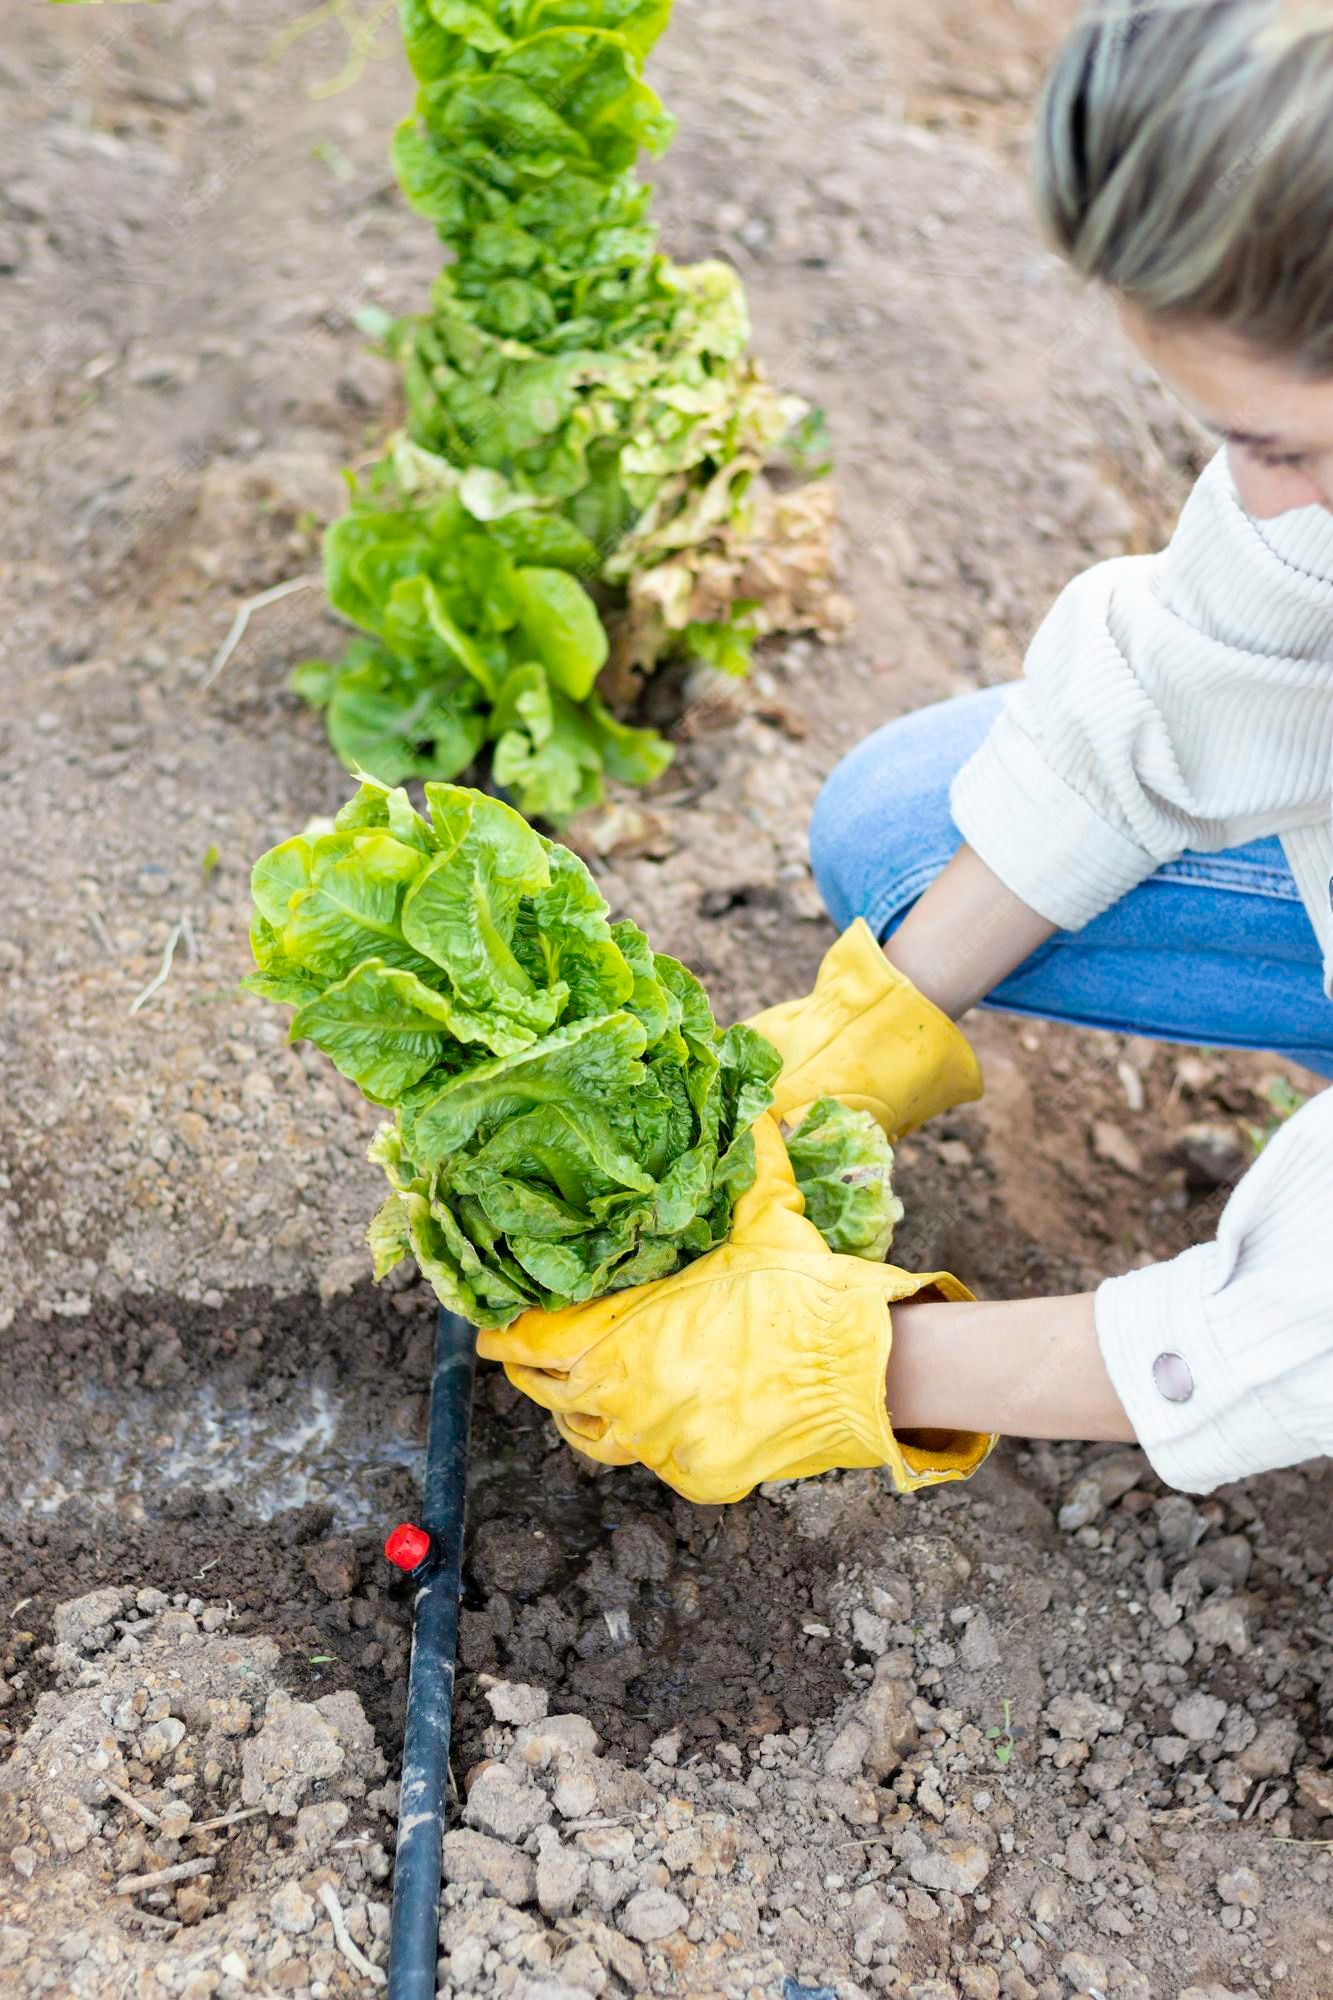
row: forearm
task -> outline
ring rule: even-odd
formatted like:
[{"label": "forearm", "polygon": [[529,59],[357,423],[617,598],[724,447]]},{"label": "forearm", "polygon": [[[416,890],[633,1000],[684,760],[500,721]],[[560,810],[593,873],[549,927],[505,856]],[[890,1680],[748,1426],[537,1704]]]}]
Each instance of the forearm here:
[{"label": "forearm", "polygon": [[1005,885],[968,845],[963,846],[915,905],[885,946],[887,960],[943,1012],[956,1019],[987,994],[1054,933],[1056,926],[1037,914]]},{"label": "forearm", "polygon": [[1092,1293],[1047,1299],[966,1303],[911,1303],[893,1308],[893,1344],[887,1379],[887,1402],[894,1430],[963,1429],[1035,1438],[1132,1441],[1135,1435],[1103,1363],[1094,1322]]}]

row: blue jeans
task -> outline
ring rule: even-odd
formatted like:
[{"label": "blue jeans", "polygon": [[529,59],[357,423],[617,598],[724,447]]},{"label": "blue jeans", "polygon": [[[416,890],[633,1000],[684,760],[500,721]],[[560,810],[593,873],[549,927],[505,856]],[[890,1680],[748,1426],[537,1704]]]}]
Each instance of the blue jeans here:
[{"label": "blue jeans", "polygon": [[[1333,1077],[1333,1003],[1324,993],[1319,945],[1277,838],[1268,838],[1215,854],[1189,852],[1161,869],[1078,932],[1058,932],[1004,980],[982,1004],[1012,1013],[1198,1045],[1270,1050]],[[826,782],[815,809],[810,836],[813,871],[826,905],[839,928],[862,915],[881,940],[888,937],[961,844],[947,798],[952,777],[981,742],[1000,706],[1002,689],[994,688],[912,712],[881,727],[842,760]]]}]

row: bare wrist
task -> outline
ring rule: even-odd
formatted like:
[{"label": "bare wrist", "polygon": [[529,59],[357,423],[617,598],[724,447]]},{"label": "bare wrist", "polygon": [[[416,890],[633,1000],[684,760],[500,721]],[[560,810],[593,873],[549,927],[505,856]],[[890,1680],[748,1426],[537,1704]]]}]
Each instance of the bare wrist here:
[{"label": "bare wrist", "polygon": [[1034,1438],[1133,1441],[1134,1433],[1102,1361],[1093,1315],[1092,1293],[1029,1301],[954,1303],[912,1302],[892,1309],[893,1341],[886,1383],[887,1404],[894,1429],[963,1429]]},{"label": "bare wrist", "polygon": [[987,994],[1051,935],[1055,927],[1016,896],[971,849],[964,845],[914,906],[884,948],[889,962],[945,1013],[955,1019]]}]

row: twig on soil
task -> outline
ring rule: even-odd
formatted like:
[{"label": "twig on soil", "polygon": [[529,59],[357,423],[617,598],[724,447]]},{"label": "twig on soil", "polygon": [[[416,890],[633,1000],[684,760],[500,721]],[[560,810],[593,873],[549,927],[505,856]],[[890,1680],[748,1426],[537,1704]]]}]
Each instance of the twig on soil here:
[{"label": "twig on soil", "polygon": [[337,1945],[354,1969],[377,1986],[386,1985],[386,1973],[364,1956],[351,1938],[338,1897],[331,1884],[326,1882],[320,1886],[319,1897],[329,1915]]},{"label": "twig on soil", "polygon": [[113,1782],[104,1778],[102,1782],[105,1790],[145,1824],[154,1829],[160,1829],[161,1819],[157,1813],[137,1799],[132,1793]]},{"label": "twig on soil", "polygon": [[138,1894],[144,1891],[164,1887],[202,1875],[216,1872],[217,1858],[213,1857],[186,1861],[147,1873],[122,1877],[116,1884],[113,1893],[117,1896]]},{"label": "twig on soil", "polygon": [[294,592],[311,587],[324,581],[321,575],[308,575],[287,580],[266,590],[243,602],[238,608],[228,633],[200,687],[201,693],[209,690],[216,681],[241,642],[254,613]]},{"label": "twig on soil", "polygon": [[128,1012],[133,1017],[165,983],[170,973],[176,949],[188,920],[186,915],[173,926],[167,938],[161,965],[158,971],[131,1003]]},{"label": "twig on soil", "polygon": [[153,1911],[136,1907],[126,1913],[137,1919],[143,1924],[157,1926],[163,1931],[172,1935],[183,1927],[180,1921],[164,1917]]},{"label": "twig on soil", "polygon": [[91,908],[84,912],[89,926],[109,957],[113,959],[117,956],[116,949],[104,922],[99,912]]},{"label": "twig on soil", "polygon": [[261,1805],[256,1807],[240,1809],[190,1827],[188,1831],[190,1835],[206,1833],[219,1830],[263,1814],[267,1809]]}]

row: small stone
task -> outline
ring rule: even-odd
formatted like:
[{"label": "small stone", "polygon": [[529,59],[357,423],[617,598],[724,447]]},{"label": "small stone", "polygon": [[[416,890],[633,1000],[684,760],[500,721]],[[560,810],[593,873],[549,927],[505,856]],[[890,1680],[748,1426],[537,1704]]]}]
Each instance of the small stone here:
[{"label": "small stone", "polygon": [[1210,1741],[1217,1733],[1226,1714],[1226,1702],[1201,1691],[1196,1691],[1175,1704],[1171,1711],[1171,1719],[1175,1729],[1191,1742],[1200,1743]]},{"label": "small stone", "polygon": [[1296,1773],[1296,1786],[1303,1799],[1320,1815],[1333,1818],[1333,1770],[1321,1770],[1313,1766],[1305,1766]]},{"label": "small stone", "polygon": [[913,1593],[908,1579],[899,1572],[879,1571],[870,1583],[869,1594],[871,1607],[875,1614],[891,1623],[902,1623],[911,1619],[913,1607]]},{"label": "small stone", "polygon": [[1105,1962],[1090,1954],[1075,1949],[1063,1954],[1060,1963],[1061,1974],[1079,1992],[1089,1989],[1105,1990],[1108,1978]]},{"label": "small stone", "polygon": [[359,1565],[355,1544],[346,1538],[332,1538],[306,1547],[302,1554],[304,1568],[324,1596],[332,1600],[341,1600],[354,1595],[358,1579]]},{"label": "small stone", "polygon": [[494,1717],[498,1722],[515,1725],[528,1725],[537,1723],[547,1716],[549,1702],[546,1690],[533,1685],[514,1682],[500,1682],[484,1690],[484,1695]]},{"label": "small stone", "polygon": [[1200,1191],[1209,1191],[1238,1180],[1249,1166],[1249,1153],[1234,1129],[1222,1124],[1199,1122],[1186,1126],[1177,1144],[1177,1152],[1185,1167],[1187,1186]]},{"label": "small stone", "polygon": [[959,1660],[965,1667],[976,1670],[996,1665],[1000,1658],[1000,1650],[990,1618],[985,1611],[978,1611],[965,1626],[959,1646]]},{"label": "small stone", "polygon": [[188,1881],[178,1887],[175,1894],[175,1907],[177,1916],[182,1924],[193,1925],[201,1922],[208,1912],[212,1899],[210,1890],[200,1881]]},{"label": "small stone", "polygon": [[330,1800],[303,1807],[296,1813],[296,1845],[312,1858],[322,1856],[331,1846],[334,1840],[346,1825],[350,1816],[348,1806],[339,1800]]},{"label": "small stone", "polygon": [[186,1732],[184,1722],[175,1717],[169,1716],[148,1725],[141,1733],[138,1744],[138,1753],[143,1762],[157,1763],[173,1753],[183,1740]]},{"label": "small stone", "polygon": [[33,1942],[32,1933],[18,1925],[0,1924],[0,1969],[18,1965],[29,1955]]},{"label": "small stone", "polygon": [[1065,1869],[1072,1879],[1086,1885],[1096,1880],[1099,1870],[1097,1856],[1090,1837],[1082,1828],[1077,1828],[1067,1839],[1064,1854]]},{"label": "small stone", "polygon": [[1262,1894],[1262,1885],[1255,1871],[1245,1866],[1239,1866],[1218,1876],[1216,1885],[1220,1899],[1224,1904],[1236,1906],[1242,1909],[1251,1909],[1257,1906]]},{"label": "small stone", "polygon": [[919,1730],[911,1709],[914,1690],[912,1683],[896,1668],[892,1655],[877,1661],[873,1682],[861,1705],[868,1741],[863,1760],[866,1773],[873,1781],[881,1782],[895,1774],[919,1742]]},{"label": "small stone", "polygon": [[572,1764],[560,1768],[556,1783],[552,1792],[552,1801],[557,1812],[565,1819],[585,1818],[594,1812],[598,1799],[598,1786],[596,1774],[590,1767],[582,1764]]},{"label": "small stone", "polygon": [[58,1643],[66,1644],[81,1652],[96,1652],[109,1644],[113,1636],[114,1621],[122,1616],[129,1601],[129,1593],[118,1588],[107,1587],[92,1591],[79,1598],[56,1607],[52,1621],[54,1636]]},{"label": "small stone", "polygon": [[599,1739],[593,1725],[583,1716],[564,1714],[549,1717],[517,1729],[514,1746],[526,1763],[536,1768],[543,1768],[572,1756],[592,1757],[599,1749]]},{"label": "small stone", "polygon": [[534,1862],[522,1852],[466,1827],[445,1833],[443,1845],[445,1880],[459,1885],[480,1884],[503,1902],[515,1908],[534,1901],[536,1893],[536,1874]]},{"label": "small stone", "polygon": [[673,1875],[691,1870],[704,1851],[703,1835],[694,1827],[683,1827],[669,1835],[662,1851],[662,1862]]},{"label": "small stone", "polygon": [[1123,1728],[1124,1713],[1084,1692],[1077,1692],[1055,1697],[1044,1710],[1047,1724],[1062,1740],[1092,1743],[1100,1736],[1118,1733]]},{"label": "small stone", "polygon": [[469,1825],[502,1840],[518,1843],[551,1818],[552,1803],[531,1781],[503,1765],[490,1765],[483,1769],[469,1791],[464,1816]]},{"label": "small stone", "polygon": [[209,1703],[212,1727],[225,1737],[241,1737],[249,1734],[253,1720],[253,1711],[250,1703],[235,1697],[228,1697]]},{"label": "small stone", "polygon": [[1114,1166],[1129,1177],[1139,1177],[1142,1172],[1142,1157],[1138,1148],[1123,1129],[1108,1120],[1095,1120],[1091,1128],[1091,1141],[1093,1154],[1097,1159]]},{"label": "small stone", "polygon": [[657,1941],[683,1929],[688,1917],[686,1906],[679,1897],[667,1890],[649,1887],[629,1899],[619,1917],[619,1926],[623,1933],[641,1943]]},{"label": "small stone", "polygon": [[576,1837],[578,1846],[592,1858],[606,1862],[628,1861],[634,1852],[634,1835],[628,1827],[604,1826],[580,1830]]},{"label": "small stone", "polygon": [[1197,1551],[1194,1560],[1203,1588],[1213,1590],[1228,1586],[1234,1589],[1241,1589],[1248,1579],[1253,1561],[1253,1548],[1245,1536],[1238,1534],[1207,1540]]},{"label": "small stone", "polygon": [[270,1910],[274,1921],[280,1930],[297,1935],[307,1934],[315,1927],[316,1913],[314,1901],[295,1881],[287,1881],[275,1892],[270,1902]]},{"label": "small stone", "polygon": [[908,1871],[914,1881],[924,1888],[949,1891],[959,1895],[972,1894],[986,1878],[991,1866],[991,1856],[979,1842],[963,1840],[941,1846],[910,1861]]},{"label": "small stone", "polygon": [[346,1754],[330,1721],[317,1704],[294,1701],[283,1691],[270,1696],[262,1729],[243,1743],[241,1801],[245,1806],[263,1805],[269,1812],[293,1818],[313,1783],[335,1776],[343,1767]]},{"label": "small stone", "polygon": [[826,1776],[844,1781],[860,1774],[871,1742],[870,1730],[864,1722],[853,1718],[842,1727],[824,1752],[823,1765]]},{"label": "small stone", "polygon": [[1035,1887],[1028,1906],[1035,1922],[1051,1926],[1063,1920],[1068,1914],[1068,1897],[1062,1885],[1054,1880],[1046,1880]]},{"label": "small stone", "polygon": [[1300,1746],[1299,1732],[1293,1723],[1280,1717],[1263,1723],[1253,1741],[1241,1752],[1238,1760],[1242,1770],[1251,1777],[1274,1777],[1290,1772]]},{"label": "small stone", "polygon": [[569,1915],[575,1908],[588,1880],[590,1864],[586,1856],[575,1849],[561,1844],[558,1838],[551,1838],[543,1844],[536,1863],[536,1891],[538,1904],[544,1915],[555,1918]]},{"label": "small stone", "polygon": [[1191,1617],[1189,1622],[1197,1640],[1214,1647],[1226,1647],[1236,1658],[1247,1654],[1250,1649],[1249,1627],[1244,1607],[1235,1598],[1215,1597],[1206,1602]]},{"label": "small stone", "polygon": [[889,1639],[889,1629],[887,1620],[864,1607],[857,1607],[852,1613],[852,1635],[857,1646],[874,1657],[879,1657],[886,1649]]},{"label": "small stone", "polygon": [[1105,1510],[1105,1502],[1099,1482],[1092,1476],[1085,1476],[1077,1481],[1058,1510],[1057,1523],[1062,1532],[1071,1533],[1098,1520]]},{"label": "small stone", "polygon": [[1157,1502],[1154,1510],[1159,1541],[1166,1549],[1177,1552],[1185,1552],[1195,1547],[1204,1534],[1206,1525],[1198,1509],[1187,1496],[1178,1493],[1167,1495]]}]

